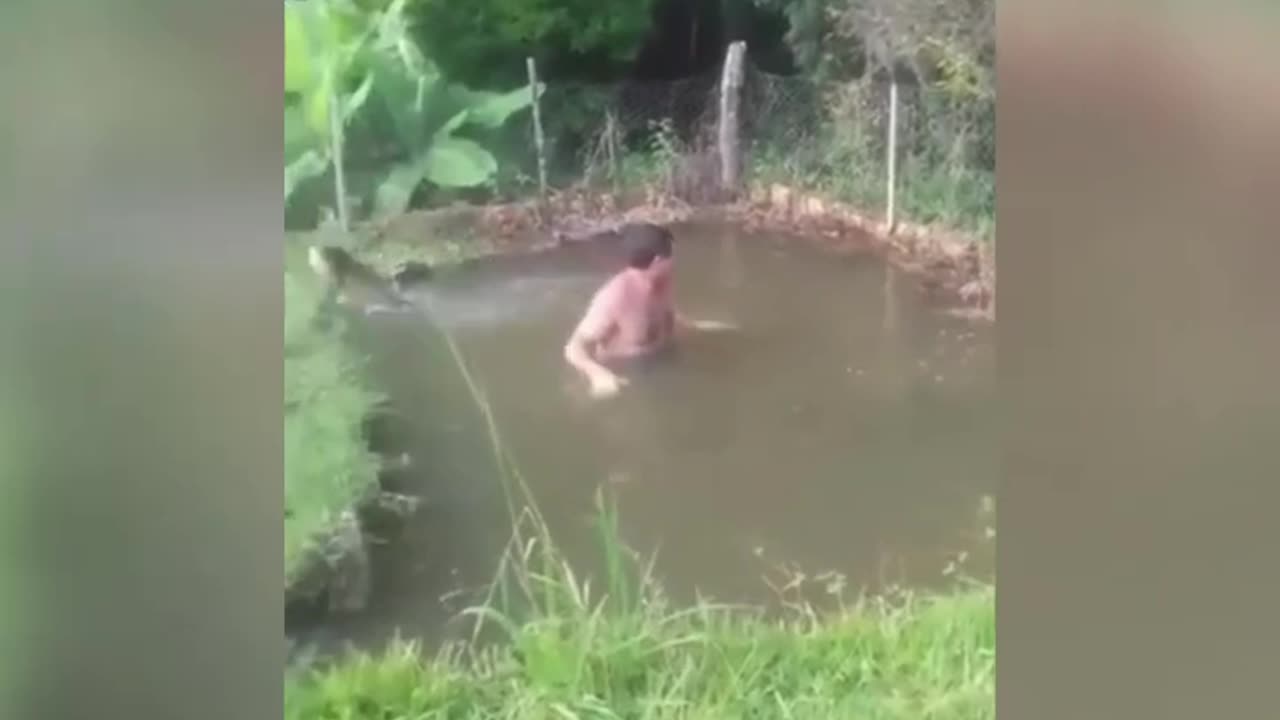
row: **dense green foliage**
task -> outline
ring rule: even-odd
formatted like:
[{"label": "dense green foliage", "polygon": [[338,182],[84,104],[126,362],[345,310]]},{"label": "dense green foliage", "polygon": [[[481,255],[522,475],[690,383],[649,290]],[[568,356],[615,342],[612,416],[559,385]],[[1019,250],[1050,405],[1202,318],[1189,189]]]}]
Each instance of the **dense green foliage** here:
[{"label": "dense green foliage", "polygon": [[789,22],[785,37],[801,72],[823,82],[857,79],[867,71],[897,63],[905,64],[924,79],[946,81],[953,76],[955,60],[982,68],[983,82],[992,85],[995,59],[995,0],[960,0],[945,2],[927,0],[750,0],[759,7],[781,13]]},{"label": "dense green foliage", "polygon": [[[391,216],[412,208],[463,198],[496,201],[522,198],[536,190],[537,170],[528,103],[524,58],[536,56],[543,78],[553,78],[540,102],[552,187],[562,187],[607,176],[614,190],[672,182],[687,157],[706,152],[705,122],[715,114],[714,88],[701,78],[664,83],[639,83],[622,80],[684,29],[654,26],[655,1],[575,7],[483,0],[477,4],[421,0],[290,0],[285,5],[328,8],[316,41],[296,29],[317,24],[287,23],[286,189],[333,170],[333,149],[340,146],[358,216]],[[746,171],[756,179],[815,190],[878,213],[886,204],[888,103],[886,68],[900,77],[897,207],[899,217],[993,236],[995,146],[993,0],[938,3],[927,0],[724,0],[706,17],[718,17],[725,37],[750,37],[753,58],[747,84]],[[787,64],[774,57],[777,37],[782,31],[800,73],[784,77],[765,70]],[[342,138],[335,138],[323,112],[330,102],[343,103]],[[561,81],[581,74],[559,72],[557,66],[588,68],[600,84]],[[674,147],[653,131],[656,126],[679,141]]]},{"label": "dense green foliage", "polygon": [[756,132],[750,165],[765,181],[781,181],[820,191],[875,211],[885,206],[887,191],[888,68],[899,78],[897,198],[899,217],[960,228],[988,238],[993,236],[995,205],[995,95],[994,0],[937,3],[930,0],[756,0],[759,4],[784,12],[791,23],[787,38],[803,74],[799,78],[765,82],[769,101],[768,119]]},{"label": "dense green foliage", "polygon": [[287,2],[284,7],[285,60],[284,147],[284,195],[287,203],[301,184],[332,169],[334,180],[334,204],[343,223],[347,222],[345,182],[343,161],[345,128],[366,97],[370,86],[367,80],[353,91],[346,86],[365,41],[368,18],[351,5],[316,0],[312,2]]},{"label": "dense green foliage", "polygon": [[[516,112],[529,106],[533,95],[528,85],[504,94],[472,91],[462,86],[448,82],[425,59],[418,55],[382,53],[375,56],[371,73],[386,117],[390,119],[395,131],[394,136],[405,156],[393,166],[377,188],[375,199],[375,216],[396,216],[407,210],[414,193],[424,181],[443,188],[480,186],[492,182],[498,171],[498,162],[492,153],[476,140],[461,134],[468,130],[497,130]],[[414,60],[406,63],[406,55]]]},{"label": "dense green foliage", "polygon": [[578,77],[588,72],[616,73],[631,62],[650,29],[653,0],[469,0],[413,0],[411,11],[417,35],[448,76],[476,86],[508,86],[526,79],[525,59],[532,55],[544,70],[578,69]]},{"label": "dense green foliage", "polygon": [[[378,216],[401,214],[424,183],[443,188],[475,187],[492,183],[498,171],[498,159],[481,143],[533,100],[527,83],[516,84],[514,90],[503,93],[477,91],[447,80],[412,38],[405,0],[396,0],[377,10],[364,9],[349,0],[292,0],[285,3],[285,196],[292,196],[301,183],[334,169],[339,216],[344,216],[348,190],[343,177],[348,165],[367,172],[350,188],[359,199],[371,201]],[[352,158],[378,158],[373,167],[350,162]],[[330,116],[335,103],[342,109],[340,123]]]}]

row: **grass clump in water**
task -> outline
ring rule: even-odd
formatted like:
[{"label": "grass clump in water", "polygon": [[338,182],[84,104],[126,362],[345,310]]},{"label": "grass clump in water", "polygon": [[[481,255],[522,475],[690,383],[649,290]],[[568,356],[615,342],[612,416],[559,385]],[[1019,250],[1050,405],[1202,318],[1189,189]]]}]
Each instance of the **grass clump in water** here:
[{"label": "grass clump in water", "polygon": [[329,527],[338,514],[376,482],[377,460],[367,447],[362,434],[362,422],[382,397],[365,386],[361,360],[344,340],[342,327],[336,318],[326,327],[316,324],[316,314],[322,311],[320,283],[298,271],[285,271],[284,384],[284,444],[285,558],[286,578],[291,577],[308,544]]}]

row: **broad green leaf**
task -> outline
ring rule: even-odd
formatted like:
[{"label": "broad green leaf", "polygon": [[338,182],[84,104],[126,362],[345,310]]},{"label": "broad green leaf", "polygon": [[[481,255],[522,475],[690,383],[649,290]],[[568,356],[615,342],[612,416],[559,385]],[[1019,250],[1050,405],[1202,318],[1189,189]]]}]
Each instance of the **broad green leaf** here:
[{"label": "broad green leaf", "polygon": [[308,2],[316,5],[319,13],[318,31],[323,34],[323,42],[326,48],[326,54],[337,55],[343,47],[348,47],[362,35],[368,28],[367,18],[357,6],[329,1],[308,0]]},{"label": "broad green leaf", "polygon": [[375,192],[375,217],[384,218],[404,213],[408,208],[413,193],[424,179],[442,187],[473,187],[489,180],[497,170],[497,162],[488,151],[469,139],[444,136],[435,140],[426,152],[393,168]]},{"label": "broad green leaf", "polygon": [[286,166],[284,177],[284,195],[286,202],[299,185],[306,180],[324,173],[329,165],[328,158],[320,152],[315,150],[309,150],[301,155],[298,159]]},{"label": "broad green leaf", "polygon": [[304,23],[303,10],[298,2],[286,2],[284,8],[285,92],[305,92],[316,81],[312,54],[313,50]]},{"label": "broad green leaf", "polygon": [[446,138],[449,136],[470,119],[471,110],[465,109],[456,114],[451,118],[433,134],[433,142],[437,142],[442,138]]},{"label": "broad green leaf", "polygon": [[307,150],[321,148],[324,144],[321,138],[314,134],[308,127],[303,107],[298,106],[286,106],[284,113],[284,156],[286,163],[291,162]]},{"label": "broad green leaf", "polygon": [[359,87],[343,101],[344,110],[344,121],[350,122],[355,113],[359,111],[366,101],[374,82],[374,74],[368,73]]},{"label": "broad green leaf", "polygon": [[[532,101],[532,90],[527,86],[505,93],[481,92],[470,93],[470,122],[489,128],[498,128],[513,114],[531,105]],[[545,85],[539,82],[539,94],[544,90]]]},{"label": "broad green leaf", "polygon": [[425,158],[416,158],[393,168],[377,189],[375,195],[374,218],[381,219],[402,214],[407,210],[414,191],[424,178],[425,172]]},{"label": "broad green leaf", "polygon": [[424,56],[414,41],[408,37],[402,37],[397,40],[396,49],[403,64],[414,76],[424,77],[431,81],[439,79],[440,74],[438,68]]},{"label": "broad green leaf", "polygon": [[467,139],[449,136],[440,136],[435,139],[425,155],[425,177],[435,184],[444,187],[473,187],[487,182],[497,171],[497,163],[492,154],[475,142]]},{"label": "broad green leaf", "polygon": [[377,26],[377,34],[379,45],[384,48],[393,48],[402,40],[409,36],[409,29],[407,19],[405,15],[405,0],[394,0],[378,15]]},{"label": "broad green leaf", "polygon": [[376,95],[383,104],[395,127],[397,138],[404,147],[412,149],[420,146],[427,136],[423,115],[414,110],[414,99],[418,92],[418,82],[409,76],[393,55],[383,51],[369,53],[366,59],[375,79]]},{"label": "broad green leaf", "polygon": [[428,136],[432,135],[449,122],[460,112],[467,109],[468,105],[458,97],[456,90],[457,86],[442,79],[436,81],[424,83],[424,92],[419,106],[423,124]]},{"label": "broad green leaf", "polygon": [[330,129],[330,97],[333,85],[333,74],[327,69],[322,73],[319,81],[306,98],[306,120],[308,128],[320,137],[328,137]]}]

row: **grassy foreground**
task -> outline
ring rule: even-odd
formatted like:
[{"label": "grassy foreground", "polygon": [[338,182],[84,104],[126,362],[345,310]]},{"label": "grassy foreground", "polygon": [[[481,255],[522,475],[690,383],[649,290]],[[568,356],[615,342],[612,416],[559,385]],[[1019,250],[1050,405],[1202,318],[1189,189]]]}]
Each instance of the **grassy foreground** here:
[{"label": "grassy foreground", "polygon": [[652,608],[621,614],[588,609],[558,617],[540,617],[511,628],[510,644],[486,653],[460,650],[425,661],[407,644],[378,655],[357,657],[338,667],[286,683],[285,718],[760,718],[971,719],[994,718],[994,591],[983,588],[937,598],[909,600],[899,605],[868,603],[826,620],[772,622],[707,606],[677,613]]},{"label": "grassy foreground", "polygon": [[321,287],[307,272],[285,271],[284,380],[284,495],[286,514],[284,524],[286,577],[290,577],[302,550],[316,534],[325,530],[335,517],[376,480],[377,460],[369,451],[362,436],[362,421],[381,397],[366,386],[359,357],[345,342],[339,324],[322,330],[312,323],[320,307]]},{"label": "grassy foreground", "polygon": [[458,643],[427,659],[413,643],[399,643],[379,653],[351,655],[328,668],[305,670],[285,678],[285,719],[407,720],[493,718],[785,718],[895,720],[983,720],[995,717],[995,587],[976,583],[936,597],[906,594],[842,603],[836,612],[821,615],[809,607],[791,607],[784,617],[769,618],[753,610],[701,602],[689,608],[670,608],[648,573],[637,573],[625,564],[613,514],[602,513],[601,536],[605,554],[604,592],[593,598],[591,581],[580,580],[557,553],[535,515],[535,533],[514,539],[489,599],[464,613],[500,632],[499,643]]}]

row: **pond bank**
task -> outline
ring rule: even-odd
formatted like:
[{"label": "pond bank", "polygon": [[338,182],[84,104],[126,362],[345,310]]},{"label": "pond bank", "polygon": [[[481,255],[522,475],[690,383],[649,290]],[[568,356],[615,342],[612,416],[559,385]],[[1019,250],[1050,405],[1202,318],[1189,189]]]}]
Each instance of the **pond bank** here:
[{"label": "pond bank", "polygon": [[370,387],[361,358],[346,335],[341,317],[321,315],[319,285],[298,273],[286,272],[284,435],[285,439],[285,616],[308,610],[357,611],[367,603],[370,588],[367,527],[387,527],[417,510],[420,498],[390,492],[382,485],[397,461],[388,461],[377,440],[379,424],[387,421],[384,396]]},{"label": "pond bank", "polygon": [[864,214],[851,205],[785,185],[753,186],[748,201],[728,207],[727,214],[748,226],[785,230],[815,238],[837,251],[875,253],[917,280],[926,296],[952,313],[978,320],[995,321],[995,260],[993,244],[946,229],[901,221],[889,232],[883,219]]},{"label": "pond bank", "polygon": [[883,220],[862,212],[851,205],[788,185],[752,185],[738,202],[696,207],[666,193],[652,191],[615,194],[577,188],[552,194],[544,207],[533,201],[488,205],[459,205],[415,212],[364,227],[366,257],[388,269],[405,255],[417,256],[414,250],[445,236],[457,250],[450,259],[468,259],[483,255],[537,252],[563,244],[593,240],[628,222],[652,222],[667,225],[706,220],[741,224],[746,230],[766,229],[816,244],[835,253],[873,253],[915,279],[929,301],[955,315],[977,321],[992,322],[995,318],[996,273],[993,243],[943,228],[899,221],[889,233]]}]

